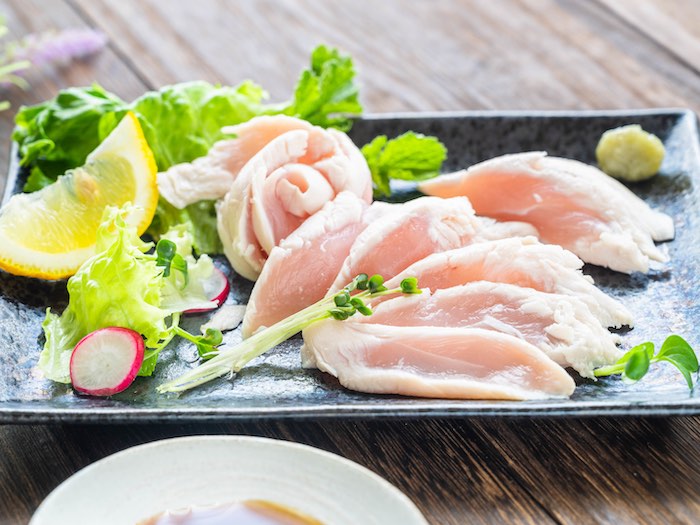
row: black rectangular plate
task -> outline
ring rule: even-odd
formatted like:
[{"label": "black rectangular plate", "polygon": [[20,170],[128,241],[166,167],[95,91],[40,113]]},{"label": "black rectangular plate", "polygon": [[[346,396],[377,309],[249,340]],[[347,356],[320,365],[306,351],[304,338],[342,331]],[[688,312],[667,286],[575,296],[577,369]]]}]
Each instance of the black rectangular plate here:
[{"label": "black rectangular plate", "polygon": [[[155,386],[193,366],[194,350],[186,344],[164,351],[153,378],[139,378],[127,391],[106,400],[75,395],[68,386],[44,381],[34,368],[41,343],[41,323],[47,306],[59,311],[66,305],[65,282],[46,282],[0,274],[0,423],[77,422],[153,422],[247,418],[285,418],[357,417],[518,416],[675,415],[700,414],[700,395],[688,390],[677,370],[661,364],[636,385],[626,385],[614,377],[598,381],[581,381],[573,396],[567,400],[524,402],[494,401],[456,401],[361,394],[344,389],[328,374],[301,369],[299,355],[300,339],[292,339],[251,364],[232,381],[223,379],[175,398],[156,394]],[[644,111],[509,113],[473,112],[442,114],[374,115],[358,121],[350,134],[359,145],[379,134],[395,135],[410,130],[438,136],[449,148],[448,171],[504,153],[537,150],[594,164],[596,141],[605,130],[625,124],[637,123],[663,140],[668,151],[660,174],[649,182],[631,185],[632,190],[654,207],[673,216],[677,229],[677,239],[667,244],[672,261],[662,270],[628,276],[595,267],[585,268],[604,290],[621,299],[635,315],[636,327],[624,336],[625,347],[649,340],[659,343],[670,333],[680,333],[692,343],[700,343],[700,283],[698,269],[700,242],[700,155],[695,114],[686,110],[648,110]],[[252,284],[234,277],[232,301],[245,303]],[[19,189],[21,179],[15,166],[10,168],[7,195]],[[186,327],[196,330],[206,317],[198,316],[188,319]],[[237,331],[226,334],[227,341],[236,341],[240,336]],[[217,262],[228,270],[224,260]]]}]

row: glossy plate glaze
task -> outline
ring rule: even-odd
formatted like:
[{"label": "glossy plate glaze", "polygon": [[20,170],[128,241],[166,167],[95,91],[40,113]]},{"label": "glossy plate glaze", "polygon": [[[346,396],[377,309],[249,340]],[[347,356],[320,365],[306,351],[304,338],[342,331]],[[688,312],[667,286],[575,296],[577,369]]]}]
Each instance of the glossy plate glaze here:
[{"label": "glossy plate glaze", "polygon": [[[164,351],[153,378],[139,378],[128,390],[107,400],[76,396],[68,386],[54,384],[41,378],[34,368],[42,339],[41,325],[47,305],[59,312],[66,304],[65,282],[50,283],[1,274],[0,279],[0,423],[85,421],[104,422],[210,420],[241,418],[263,418],[491,416],[508,415],[524,416],[663,415],[700,414],[700,395],[688,390],[680,375],[669,365],[657,365],[640,383],[627,386],[614,377],[595,382],[582,380],[571,399],[533,402],[454,401],[360,394],[344,389],[328,374],[301,369],[299,355],[300,339],[292,339],[249,365],[233,381],[222,379],[178,397],[157,395],[155,386],[193,366],[195,352],[187,343]],[[650,339],[660,344],[669,333],[681,334],[692,344],[700,346],[700,157],[695,114],[685,110],[650,110],[646,111],[558,113],[484,113],[385,115],[371,116],[357,122],[351,136],[362,145],[378,134],[393,136],[409,129],[440,137],[451,153],[444,169],[454,170],[503,153],[539,150],[593,164],[596,141],[605,130],[633,122],[662,138],[668,151],[660,175],[646,182],[629,186],[652,206],[673,216],[677,229],[677,239],[666,244],[672,260],[665,268],[647,275],[625,275],[595,267],[585,268],[604,290],[620,298],[634,314],[636,327],[624,335],[625,348]],[[245,303],[253,283],[234,277],[230,302]],[[184,326],[196,331],[207,316],[192,316]],[[8,194],[18,189],[16,169],[11,169]],[[237,330],[225,335],[231,342],[241,338]],[[219,265],[230,272],[222,259]]]},{"label": "glossy plate glaze", "polygon": [[78,524],[119,525],[136,523],[167,510],[176,510],[194,506],[212,506],[248,500],[266,500],[289,507],[329,525],[427,525],[426,521],[411,501],[395,487],[367,469],[342,457],[304,445],[256,437],[228,436],[198,436],[164,440],[134,447],[105,458],[76,473],[53,491],[40,506],[29,525]]}]

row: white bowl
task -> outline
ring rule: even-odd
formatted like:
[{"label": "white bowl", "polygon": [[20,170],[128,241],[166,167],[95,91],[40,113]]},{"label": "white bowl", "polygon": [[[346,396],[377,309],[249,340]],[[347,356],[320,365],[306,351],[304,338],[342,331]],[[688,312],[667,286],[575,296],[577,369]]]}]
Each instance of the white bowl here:
[{"label": "white bowl", "polygon": [[94,524],[107,525],[134,525],[139,521],[161,512],[196,505],[214,505],[249,499],[261,499],[273,501],[307,514],[328,525],[427,525],[426,520],[410,500],[396,488],[369,470],[339,456],[304,445],[262,438],[235,436],[197,436],[165,440],[134,447],[105,458],[83,469],[64,482],[47,497],[34,514],[30,525]]}]

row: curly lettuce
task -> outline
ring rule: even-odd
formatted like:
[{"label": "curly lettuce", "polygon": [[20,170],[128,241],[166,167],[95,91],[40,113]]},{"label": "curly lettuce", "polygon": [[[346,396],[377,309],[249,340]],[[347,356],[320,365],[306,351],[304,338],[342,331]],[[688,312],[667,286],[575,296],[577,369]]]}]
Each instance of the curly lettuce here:
[{"label": "curly lettuce", "polygon": [[168,326],[167,319],[179,312],[192,308],[205,308],[211,305],[204,292],[202,282],[211,276],[213,269],[212,261],[206,255],[195,260],[192,254],[192,241],[185,229],[167,234],[187,263],[189,279],[185,284],[175,271],[166,277],[162,267],[158,265],[156,256],[150,253],[154,244],[142,242],[135,229],[127,224],[125,219],[130,209],[126,208],[107,207],[97,234],[96,254],[84,263],[73,277],[68,280],[69,305],[60,316],[48,309],[43,326],[46,341],[39,359],[39,367],[48,379],[64,383],[70,382],[69,368],[71,352],[81,338],[95,330],[107,327],[121,327],[134,330],[144,337],[146,348],[150,348],[139,375],[151,375],[158,352],[170,338],[177,321]]}]

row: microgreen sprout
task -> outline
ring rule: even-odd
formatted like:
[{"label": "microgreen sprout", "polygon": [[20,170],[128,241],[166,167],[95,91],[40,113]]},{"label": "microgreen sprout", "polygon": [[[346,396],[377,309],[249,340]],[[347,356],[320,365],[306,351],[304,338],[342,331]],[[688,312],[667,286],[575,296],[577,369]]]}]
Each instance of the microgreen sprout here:
[{"label": "microgreen sprout", "polygon": [[691,374],[697,372],[699,367],[697,355],[691,346],[681,337],[677,335],[670,335],[663,343],[658,353],[654,354],[656,348],[652,342],[646,342],[634,347],[624,354],[615,364],[599,368],[594,371],[594,376],[599,377],[619,374],[625,382],[634,383],[646,375],[651,364],[664,361],[671,363],[681,372],[687,383],[689,388],[693,389],[693,379]]},{"label": "microgreen sprout", "polygon": [[198,336],[189,333],[176,325],[173,329],[175,334],[195,344],[200,357],[206,360],[213,358],[216,354],[218,346],[223,342],[223,336],[220,330],[212,328],[207,328],[204,334]]},{"label": "microgreen sprout", "polygon": [[421,294],[416,278],[403,279],[398,287],[389,289],[385,286],[383,276],[360,274],[341,290],[259,332],[233,347],[216,349],[217,344],[206,346],[213,341],[221,341],[215,338],[209,340],[206,333],[201,339],[183,331],[186,335],[178,332],[178,334],[195,343],[201,355],[212,358],[183,375],[158,387],[158,392],[182,392],[222,376],[236,373],[252,360],[316,322],[326,319],[345,320],[357,313],[366,316],[372,315],[372,310],[365,301],[384,296],[396,294]]},{"label": "microgreen sprout", "polygon": [[156,253],[156,265],[163,267],[163,277],[169,277],[172,268],[173,269],[181,272],[184,278],[184,285],[186,286],[188,282],[188,266],[186,260],[177,251],[177,247],[175,243],[167,239],[162,239],[157,242],[155,253]]}]

